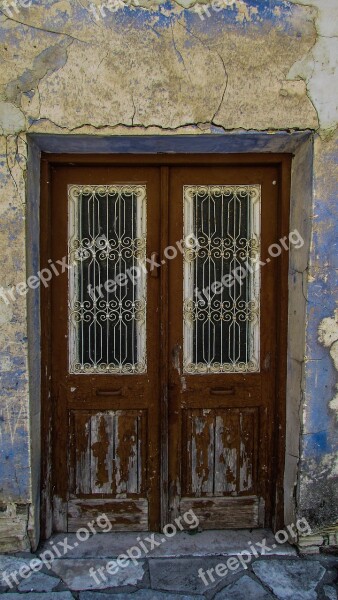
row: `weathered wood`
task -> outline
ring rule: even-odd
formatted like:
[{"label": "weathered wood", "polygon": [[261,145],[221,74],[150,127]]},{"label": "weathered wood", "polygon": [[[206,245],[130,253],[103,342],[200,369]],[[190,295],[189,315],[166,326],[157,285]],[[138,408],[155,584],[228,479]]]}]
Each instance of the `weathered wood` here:
[{"label": "weathered wood", "polygon": [[257,459],[257,411],[250,410],[252,411],[243,411],[240,415],[240,457],[239,480],[239,492],[253,492],[256,486],[255,475],[255,467]]},{"label": "weathered wood", "polygon": [[71,435],[74,441],[74,461],[73,469],[76,474],[73,489],[75,494],[113,494],[119,497],[130,494],[139,494],[144,487],[141,483],[145,477],[146,446],[141,444],[144,435],[146,415],[144,411],[122,410],[117,411],[102,411],[98,412],[72,411],[73,431]]},{"label": "weathered wood", "polygon": [[[41,454],[41,516],[40,520],[41,530],[41,538],[46,539],[50,537],[52,530],[53,511],[52,506],[52,486],[53,442],[52,438],[53,430],[53,407],[51,401],[51,348],[49,335],[41,335],[41,429],[42,435],[41,446],[43,450]],[[40,268],[48,266],[47,262],[51,255],[50,245],[51,247],[50,190],[50,165],[48,160],[42,158],[41,165],[41,191],[40,214]],[[51,291],[50,287],[41,286],[40,294],[41,304],[40,316],[41,320],[41,331],[51,332]]]},{"label": "weathered wood", "polygon": [[[161,479],[160,496],[161,507],[160,516],[160,524],[161,530],[169,521],[169,489],[168,472],[169,450],[168,427],[168,329],[169,325],[168,320],[169,289],[168,282],[168,265],[166,261],[161,266],[160,273],[161,291],[160,314],[160,358],[161,390],[160,394],[161,398],[160,431],[160,450],[161,458],[160,475]],[[168,166],[161,166],[161,256],[164,256],[165,250],[170,244],[168,235],[169,221],[169,170]]]},{"label": "weathered wood", "polygon": [[257,444],[257,430],[258,424],[257,409],[251,408],[230,408],[226,409],[196,409],[183,411],[183,444],[186,439],[186,446],[183,450],[184,462],[183,485],[183,494],[195,496],[222,496],[232,493],[249,492],[255,489],[256,466],[258,449]]},{"label": "weathered wood", "polygon": [[[269,246],[278,242],[280,205],[279,189],[281,180],[279,165],[258,162],[255,166],[237,164],[217,166],[211,157],[206,157],[206,166],[172,166],[171,171],[170,195],[171,202],[169,240],[179,239],[183,230],[183,185],[191,185],[257,184],[261,186],[261,261],[269,260],[261,269],[260,306],[260,370],[256,372],[191,374],[183,372],[183,333],[182,329],[183,259],[180,255],[169,263],[169,288],[170,292],[169,313],[169,419],[170,443],[169,466],[171,515],[182,512],[182,495],[185,499],[185,506],[196,507],[196,496],[204,499],[198,510],[202,516],[204,507],[209,506],[204,516],[205,527],[240,527],[264,525],[271,526],[274,507],[276,474],[273,466],[275,442],[278,425],[276,405],[276,374],[278,370],[277,325],[278,288],[277,283],[279,272],[278,260],[269,258]],[[238,497],[236,524],[219,513],[220,502],[231,496]],[[280,284],[285,292],[287,283],[285,272]],[[284,330],[286,325],[285,318],[279,329]],[[280,424],[284,432],[284,415]],[[278,401],[285,403],[285,395]],[[261,511],[258,518],[258,503]],[[283,169],[288,166],[282,161]]]},{"label": "weathered wood", "polygon": [[[191,504],[202,497],[214,503],[216,512],[220,501],[237,499],[243,513],[243,523],[254,522],[260,525],[281,524],[285,423],[285,359],[286,353],[287,253],[262,268],[261,309],[261,372],[186,376],[182,371],[182,258],[181,253],[162,267],[160,277],[148,280],[147,332],[148,371],[147,375],[95,376],[68,375],[67,335],[68,291],[67,272],[53,279],[47,291],[43,290],[42,328],[45,332],[42,363],[44,372],[43,429],[43,526],[46,536],[50,533],[52,499],[50,495],[54,488],[54,529],[63,531],[67,526],[67,502],[79,501],[86,520],[98,495],[107,503],[123,499],[141,502],[145,513],[141,518],[137,512],[121,524],[122,528],[149,527],[154,530],[179,514],[183,496]],[[113,156],[105,157],[45,155],[43,159],[41,266],[47,266],[48,259],[57,260],[67,255],[67,183],[111,183],[115,181],[146,181],[148,194],[148,238],[147,253],[160,252],[182,238],[183,226],[182,185],[197,183],[262,183],[262,259],[266,259],[268,246],[287,232],[290,158],[283,155],[233,155]],[[211,389],[224,386],[233,390],[231,397],[213,396]],[[252,507],[252,498],[259,498],[259,517],[255,518]],[[121,390],[118,396],[108,397],[112,387]],[[165,510],[168,492],[170,497],[170,511]],[[219,513],[219,527],[227,526]],[[103,390],[105,396],[96,396],[97,389]],[[215,514],[209,509],[211,526]],[[169,445],[169,474],[166,464]]]},{"label": "weathered wood", "polygon": [[[272,524],[274,531],[281,529],[284,525],[284,481],[286,426],[286,401],[288,327],[289,287],[288,289],[289,252],[282,252],[277,262],[278,275],[277,280],[277,293],[279,300],[277,304],[277,331],[276,354],[275,359],[278,366],[276,370],[276,387],[274,413],[275,417],[275,428],[272,469],[276,474],[275,504],[276,508],[274,512]],[[292,156],[286,154],[279,167],[280,177],[278,227],[278,238],[282,239],[290,233],[290,197]]]},{"label": "weathered wood", "polygon": [[[46,403],[51,415],[48,427],[46,418],[43,445],[52,427],[52,461],[51,468],[53,491],[54,531],[67,530],[67,503],[78,499],[86,522],[94,506],[89,501],[98,495],[109,504],[114,499],[134,499],[129,505],[129,515],[119,512],[113,518],[115,527],[135,529],[158,529],[160,517],[159,435],[160,411],[160,375],[158,365],[160,350],[159,306],[160,302],[160,279],[147,277],[147,372],[143,374],[70,374],[68,366],[68,274],[66,268],[63,273],[51,280],[51,303],[47,309],[51,322],[48,331],[51,359],[51,394]],[[50,248],[47,258],[55,263],[68,255],[68,185],[76,181],[83,184],[111,184],[123,181],[133,183],[144,182],[147,190],[147,255],[160,250],[159,207],[160,174],[158,168],[117,167],[108,169],[99,165],[95,168],[55,165],[51,169],[51,212],[45,235],[49,236]],[[135,504],[136,499],[142,499],[139,505]],[[74,527],[72,520],[68,526]],[[47,316],[44,324],[48,326]],[[82,522],[80,514],[77,521]],[[144,515],[139,515],[142,508]]]},{"label": "weathered wood", "polygon": [[238,492],[238,468],[237,470],[240,440],[238,423],[240,414],[237,409],[227,409],[229,410],[216,412],[215,417],[215,479],[214,494],[222,496],[226,493]]},{"label": "weathered wood", "polygon": [[[92,498],[87,500],[74,499],[70,499],[68,503],[68,532],[75,532],[78,528],[86,526],[88,522],[94,520],[104,513],[110,522],[112,527],[112,531],[143,531],[147,530],[148,524],[148,503],[147,499],[123,499],[115,500],[109,499]],[[98,532],[100,527],[97,527]]]},{"label": "weathered wood", "polygon": [[204,154],[198,153],[146,154],[119,154],[119,153],[107,155],[99,154],[73,154],[43,153],[42,156],[54,164],[67,164],[96,166],[109,165],[115,165],[126,166],[133,165],[138,166],[161,165],[165,166],[176,165],[187,166],[192,165],[204,167],[207,164],[224,166],[245,165],[250,168],[253,165],[280,165],[284,162],[290,162],[291,155],[283,153],[247,153],[249,154],[240,153],[228,154],[224,153]]},{"label": "weathered wood", "polygon": [[205,410],[198,410],[187,412],[187,455],[188,460],[187,467],[187,473],[191,480],[189,488],[190,493],[197,496],[213,494],[214,466],[214,418],[213,411],[207,409]]},{"label": "weathered wood", "polygon": [[180,515],[192,509],[200,521],[199,526],[203,529],[232,529],[260,527],[259,516],[259,508],[260,502],[258,497],[254,496],[247,496],[234,498],[230,497],[216,498],[182,498],[180,501]]}]

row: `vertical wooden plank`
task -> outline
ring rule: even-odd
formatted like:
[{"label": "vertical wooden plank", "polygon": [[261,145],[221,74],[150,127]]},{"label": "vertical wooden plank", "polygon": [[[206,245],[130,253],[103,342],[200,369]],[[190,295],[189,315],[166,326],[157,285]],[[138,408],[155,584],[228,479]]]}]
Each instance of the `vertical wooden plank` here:
[{"label": "vertical wooden plank", "polygon": [[91,440],[91,462],[90,467],[91,489],[91,493],[111,493],[112,470],[111,461],[111,449],[112,445],[111,432],[111,424],[114,416],[110,413],[105,413],[99,412],[92,415],[90,420]]},{"label": "vertical wooden plank", "polygon": [[181,492],[182,496],[187,496],[193,494],[192,489],[192,478],[191,457],[192,435],[192,418],[190,410],[182,410],[182,463],[181,486]]},{"label": "vertical wooden plank", "polygon": [[91,454],[90,441],[91,421],[89,413],[81,411],[71,412],[71,427],[70,436],[74,447],[74,451],[72,454],[72,460],[75,464],[72,465],[72,470],[74,473],[75,485],[71,488],[75,494],[90,494],[92,490],[90,474],[91,474]]},{"label": "vertical wooden plank", "polygon": [[[58,277],[53,277],[50,284],[51,294],[51,309],[50,313],[51,339],[53,345],[51,349],[51,390],[53,414],[53,426],[52,430],[53,444],[53,523],[54,531],[67,531],[67,503],[69,495],[69,469],[70,465],[69,444],[70,411],[68,405],[67,391],[68,363],[68,273],[66,269],[59,271]],[[53,165],[50,172],[51,176],[51,204],[50,211],[51,227],[49,232],[50,238],[50,254],[48,258],[52,258],[54,262],[63,256],[67,256],[68,238],[68,200],[66,190],[60,191],[60,183],[59,170]]]},{"label": "vertical wooden plank", "polygon": [[[168,362],[169,358],[168,331],[168,314],[169,294],[168,265],[166,261],[161,268],[160,295],[161,299],[160,306],[160,382],[161,399],[160,420],[161,459],[160,474],[161,481],[160,492],[160,503],[161,507],[160,524],[162,529],[169,521],[169,491],[168,486],[169,468],[168,464],[169,460],[168,437],[169,432],[168,415]],[[169,244],[169,168],[163,165],[160,172],[161,197],[161,223],[160,240],[161,256],[164,256],[164,252]]]},{"label": "vertical wooden plank", "polygon": [[[284,526],[284,480],[286,425],[286,390],[287,375],[288,311],[288,284],[289,252],[282,252],[277,263],[278,274],[277,272],[278,287],[277,292],[279,300],[276,307],[277,332],[276,357],[276,390],[273,411],[276,417],[276,434],[273,439],[273,459],[272,468],[276,474],[276,488],[274,495],[276,505],[273,517],[273,527],[275,532]],[[279,212],[277,219],[278,235],[279,239],[288,236],[290,228],[290,199],[292,155],[284,155],[279,166],[279,196],[278,200]]]},{"label": "vertical wooden plank", "polygon": [[208,495],[213,495],[214,465],[214,431],[215,427],[214,420],[214,411],[210,409],[204,409],[200,410],[191,410],[192,427],[191,432],[191,455],[192,493],[197,496]]},{"label": "vertical wooden plank", "polygon": [[118,497],[132,493],[138,493],[138,471],[141,462],[138,453],[138,433],[137,429],[138,425],[137,413],[133,411],[118,411],[116,414],[116,429],[117,433],[116,456],[115,462],[116,466],[115,474],[116,480],[116,490]]},{"label": "vertical wooden plank", "polygon": [[215,473],[214,488],[216,496],[237,491],[238,468],[237,470],[239,446],[239,418],[238,411],[234,409],[217,411],[215,426]]},{"label": "vertical wooden plank", "polygon": [[[41,331],[49,332],[45,335],[41,335],[41,447],[42,451],[41,456],[41,535],[42,539],[48,539],[52,532],[52,520],[53,516],[52,499],[53,475],[53,440],[52,436],[53,420],[53,412],[51,394],[51,346],[50,341],[51,321],[51,287],[40,286],[40,307]],[[47,157],[41,156],[40,211],[40,269],[46,267],[51,256],[51,218],[50,214],[51,204],[51,171]]]},{"label": "vertical wooden plank", "polygon": [[276,369],[277,329],[276,308],[281,301],[277,288],[277,278],[278,272],[277,267],[278,257],[271,259],[268,263],[270,245],[278,242],[278,198],[279,170],[277,165],[274,169],[266,170],[262,180],[261,232],[262,230],[261,251],[262,260],[266,263],[261,269],[261,339],[260,343],[261,347],[261,389],[260,448],[259,473],[257,488],[257,496],[265,498],[266,524],[271,525],[271,521],[273,506],[273,500],[275,492],[275,472],[273,468],[273,442],[276,424],[274,405],[276,394]]},{"label": "vertical wooden plank", "polygon": [[240,411],[240,463],[239,486],[239,492],[251,492],[254,488],[254,482],[253,478],[255,451],[254,445],[255,437],[255,415],[254,411],[246,410]]},{"label": "vertical wooden plank", "polygon": [[[148,272],[147,282],[148,290],[147,315],[147,338],[148,372],[144,379],[147,383],[147,409],[145,413],[147,420],[147,428],[141,428],[144,436],[146,433],[147,453],[146,465],[147,471],[147,482],[146,487],[149,504],[149,520],[148,527],[154,531],[158,531],[160,524],[161,481],[160,477],[161,467],[161,454],[160,450],[161,436],[160,432],[161,418],[161,382],[160,359],[161,337],[160,311],[161,299],[160,295],[161,289],[161,281],[159,277],[151,277]],[[161,245],[160,236],[161,208],[160,202],[161,194],[161,188],[160,169],[151,171],[151,176],[147,175],[148,204],[147,213],[147,252],[150,257],[154,252],[160,254]],[[142,169],[142,180],[147,172]]]},{"label": "vertical wooden plank", "polygon": [[139,494],[146,493],[146,471],[147,457],[146,459],[147,451],[147,432],[145,414],[147,414],[143,411],[138,411],[137,418],[137,485],[137,489]]}]

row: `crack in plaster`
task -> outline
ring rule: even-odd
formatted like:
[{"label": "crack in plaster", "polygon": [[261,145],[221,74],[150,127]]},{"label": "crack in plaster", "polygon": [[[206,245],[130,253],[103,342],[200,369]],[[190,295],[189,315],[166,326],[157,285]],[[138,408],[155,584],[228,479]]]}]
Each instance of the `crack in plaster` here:
[{"label": "crack in plaster", "polygon": [[5,22],[7,21],[11,21],[21,25],[25,27],[29,28],[46,33],[48,33],[56,35],[60,35],[71,38],[73,41],[77,41],[84,44],[88,45],[91,43],[86,41],[67,33],[53,30],[26,23],[17,19],[7,16],[0,8],[0,14],[2,14],[5,18]]},{"label": "crack in plaster", "polygon": [[186,32],[194,38],[205,48],[209,51],[214,51],[219,58],[222,64],[224,71],[224,76],[225,80],[224,87],[219,104],[211,119],[211,124],[217,126],[221,127],[223,129],[222,125],[217,125],[214,121],[222,106],[224,98],[228,83],[228,76],[224,60],[220,53],[214,48],[211,49],[206,43],[195,34],[190,31],[189,28],[184,25],[178,21],[178,25],[182,27]]},{"label": "crack in plaster", "polygon": [[177,45],[175,39],[172,22],[170,24],[172,37],[173,45],[176,53],[179,58],[180,61],[182,61],[185,70],[190,81],[191,85],[193,85],[189,72],[187,68],[183,57],[180,51],[178,50]]},{"label": "crack in plaster", "polygon": [[[27,151],[27,145],[21,136],[10,135],[5,138],[6,148],[6,162],[9,175],[13,182],[17,195],[23,207],[25,204],[25,187]],[[19,145],[25,148],[25,152],[20,151]],[[24,164],[24,166],[21,165],[21,158]]]},{"label": "crack in plaster", "polygon": [[[209,52],[213,52],[218,58],[221,64],[224,75],[224,82],[221,87],[220,94],[220,98],[215,107],[211,107],[212,113],[209,119],[189,121],[184,121],[173,127],[162,126],[153,122],[143,125],[141,118],[139,123],[135,122],[135,103],[133,99],[133,114],[131,118],[131,126],[139,125],[148,128],[157,127],[164,131],[177,131],[177,129],[190,126],[198,128],[199,123],[206,124],[210,124],[214,127],[218,127],[222,131],[234,130],[234,127],[226,128],[218,122],[219,118],[219,114],[223,105],[229,85],[229,77],[223,56],[216,48],[212,47],[195,34],[181,22],[177,21],[177,24],[186,31],[188,35],[197,40],[201,46]],[[45,73],[36,73],[34,67],[25,71],[21,77],[7,84],[7,90],[10,97],[14,97],[17,101],[19,92],[15,95],[16,87],[21,87],[22,92],[28,88],[33,89],[35,84],[38,94],[38,118],[35,114],[31,114],[30,123],[28,129],[30,130],[40,121],[42,104],[41,98],[41,94],[38,83],[53,73],[53,69],[47,69]],[[69,57],[69,49],[75,40],[87,44],[91,43],[81,39],[63,31],[57,31],[54,29],[34,26],[12,17],[11,20],[29,28],[33,28],[50,34],[65,36],[73,40],[68,45],[66,49],[67,53],[67,64]],[[183,65],[191,84],[192,82],[190,73],[183,55],[176,41],[172,22],[170,24],[172,41],[175,52],[179,60]],[[65,127],[52,118],[46,115],[46,119],[57,127],[69,131],[74,131],[81,127],[93,125],[85,122],[73,128]],[[119,120],[113,127],[125,126],[129,126],[129,121],[127,125]],[[104,58],[102,57],[97,68],[99,68],[102,63],[109,55],[109,50]],[[111,125],[101,124],[92,126],[100,129]],[[266,126],[258,127],[253,128],[259,131],[267,131]],[[147,23],[151,30],[158,36],[159,34],[152,26]],[[30,84],[26,80],[34,76],[34,81]],[[247,131],[252,128],[247,127],[241,127],[242,131]],[[272,130],[281,131],[280,127],[270,129]],[[83,7],[83,3],[79,2],[79,6]],[[57,68],[62,69],[62,65]],[[35,104],[32,107],[36,109]],[[293,131],[298,128],[292,128]]]},{"label": "crack in plaster", "polygon": [[[136,132],[141,132],[149,130],[153,130],[171,132],[176,132],[186,130],[191,131],[191,129],[198,130],[205,134],[206,130],[217,129],[219,133],[249,133],[253,131],[262,133],[275,134],[285,133],[290,134],[300,131],[298,128],[287,128],[283,129],[279,128],[263,129],[257,128],[255,129],[242,127],[240,128],[226,127],[218,123],[212,121],[194,122],[183,123],[173,127],[168,126],[164,126],[158,123],[142,124],[141,122],[132,124],[133,123],[118,122],[114,124],[108,123],[100,125],[95,125],[89,122],[85,122],[72,128],[58,124],[49,118],[33,119],[31,123],[27,128],[27,132],[41,133],[42,132],[33,128],[42,123],[50,123],[55,126],[56,130],[65,131],[71,133],[78,133],[87,128],[99,131],[113,132],[118,129],[132,130]],[[49,130],[48,133],[54,133]],[[314,131],[309,129],[308,131]]]},{"label": "crack in plaster", "polygon": [[6,162],[8,171],[16,189],[16,191],[19,197],[19,189],[16,180],[13,175],[12,169],[10,165],[10,154],[8,149],[9,139],[10,141],[10,137],[9,135],[6,139]]}]

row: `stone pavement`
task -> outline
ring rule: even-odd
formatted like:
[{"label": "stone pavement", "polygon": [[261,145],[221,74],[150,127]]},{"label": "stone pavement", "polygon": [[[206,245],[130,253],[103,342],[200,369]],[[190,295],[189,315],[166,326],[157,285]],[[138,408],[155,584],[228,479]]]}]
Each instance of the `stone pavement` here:
[{"label": "stone pavement", "polygon": [[[338,556],[324,554],[300,557],[294,548],[286,544],[277,546],[271,533],[264,530],[257,530],[252,532],[203,532],[194,536],[184,533],[176,535],[174,540],[153,549],[137,561],[120,560],[120,567],[115,559],[135,543],[136,534],[99,534],[80,544],[76,542],[75,534],[57,535],[40,547],[35,554],[21,553],[14,555],[0,555],[0,600],[109,600],[324,600],[338,600]],[[68,544],[66,556],[55,559],[50,564],[41,562],[39,556],[51,548],[61,548],[65,538]],[[269,550],[264,552],[257,543],[265,538]],[[6,582],[2,577],[17,572]],[[241,561],[237,555],[244,550]]]}]

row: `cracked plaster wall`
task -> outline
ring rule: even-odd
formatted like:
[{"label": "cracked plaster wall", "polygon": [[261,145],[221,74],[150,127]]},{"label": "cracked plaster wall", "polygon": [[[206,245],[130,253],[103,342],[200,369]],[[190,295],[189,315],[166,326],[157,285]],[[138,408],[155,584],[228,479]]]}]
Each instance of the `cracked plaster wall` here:
[{"label": "cracked plaster wall", "polygon": [[[301,445],[301,471],[297,494],[298,512],[307,515],[316,526],[333,522],[337,517],[331,504],[336,484],[337,467],[334,460],[337,438],[336,420],[332,404],[336,371],[329,352],[318,340],[318,327],[323,319],[332,317],[334,306],[334,283],[337,272],[334,256],[337,233],[337,203],[334,185],[337,167],[337,100],[334,92],[337,88],[337,8],[335,0],[303,0],[288,2],[280,0],[225,0],[220,11],[205,3],[183,0],[171,3],[144,0],[97,19],[90,9],[91,0],[33,0],[32,6],[7,16],[0,5],[1,56],[0,83],[0,240],[2,253],[0,285],[6,288],[26,279],[25,225],[27,168],[26,135],[31,133],[131,135],[180,133],[220,135],[228,131],[243,131],[311,130],[315,132],[311,245],[308,265],[301,267],[307,298],[307,328],[304,352],[300,418],[303,430]],[[1,345],[0,352],[1,397],[0,410],[0,549],[27,548],[33,525],[29,507],[37,493],[32,484],[31,445],[38,436],[38,400],[29,389],[26,298],[22,297],[8,306],[0,300]]]},{"label": "cracked plaster wall", "polygon": [[338,171],[337,148],[337,132],[329,139],[316,138],[314,150],[314,187],[312,237],[309,265],[307,271],[307,323],[305,355],[303,365],[303,426],[301,472],[298,502],[302,512],[312,523],[314,529],[318,530],[327,525],[338,524],[338,454],[337,431],[337,407],[334,400],[337,380],[337,365],[332,355],[335,350],[323,333],[327,328],[329,321],[336,317],[338,281],[338,237],[337,233],[338,215],[337,189]]}]

